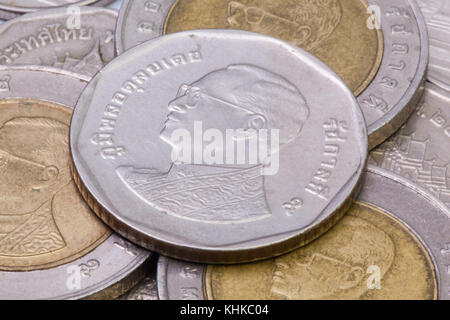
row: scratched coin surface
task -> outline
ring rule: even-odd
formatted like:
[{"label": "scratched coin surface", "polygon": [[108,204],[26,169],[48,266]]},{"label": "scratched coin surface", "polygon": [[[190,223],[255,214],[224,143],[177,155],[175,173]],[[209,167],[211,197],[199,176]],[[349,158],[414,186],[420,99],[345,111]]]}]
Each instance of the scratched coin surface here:
[{"label": "scratched coin surface", "polygon": [[[69,130],[72,107],[89,79],[69,73],[60,73],[59,69],[17,67],[0,69],[0,187],[2,196],[0,202],[0,299],[24,299],[77,298],[95,295],[110,297],[118,296],[138,280],[141,273],[139,268],[149,254],[115,235],[107,226],[103,224],[84,202],[76,187],[70,171]],[[115,285],[120,280],[128,281],[128,284]]]},{"label": "scratched coin surface", "polygon": [[[195,261],[227,263],[256,260],[277,255],[304,244],[320,235],[340,218],[357,190],[367,153],[367,132],[359,106],[352,93],[331,69],[307,52],[274,38],[244,31],[226,30],[199,30],[173,34],[146,43],[123,54],[97,74],[80,98],[71,124],[71,148],[76,170],[81,182],[79,186],[98,215],[116,231],[143,247],[169,255]],[[258,142],[259,156],[253,148],[247,148],[248,138]],[[215,145],[208,144],[210,134],[214,135]],[[181,144],[177,137],[179,133],[185,135]]]},{"label": "scratched coin surface", "polygon": [[308,245],[293,252],[278,258],[256,263],[231,266],[194,264],[163,257],[159,258],[157,274],[159,297],[163,299],[184,299],[188,300],[205,299],[288,299],[299,300],[308,299],[371,300],[450,299],[448,289],[450,281],[447,267],[450,261],[450,250],[448,245],[450,238],[450,211],[436,198],[425,190],[384,170],[369,165],[361,194],[346,216],[326,234]]},{"label": "scratched coin surface", "polygon": [[66,9],[51,9],[25,15],[0,25],[0,65],[41,65],[64,69],[89,76],[93,76],[98,71],[108,62],[114,58],[114,31],[117,18],[117,14],[114,10],[102,8],[80,7],[80,28],[73,28],[77,21],[72,19]]},{"label": "scratched coin surface", "polygon": [[419,106],[416,111],[400,131],[376,149],[371,152],[369,162],[374,165],[397,174],[426,189],[450,207],[450,153],[450,93],[434,84],[427,82],[425,91],[424,100]]},{"label": "scratched coin surface", "polygon": [[357,96],[367,122],[369,134],[369,145],[371,149],[382,142],[397,130],[407,119],[421,95],[420,87],[424,79],[428,58],[428,42],[424,20],[414,0],[370,0],[366,2],[342,0],[295,0],[283,1],[261,0],[195,0],[191,1],[165,0],[125,0],[120,11],[116,35],[116,45],[119,53],[144,41],[169,33],[182,30],[213,28],[240,29],[262,33],[280,38],[308,50],[321,59],[340,75]]},{"label": "scratched coin surface", "polygon": [[0,0],[0,9],[7,11],[18,13],[22,13],[35,11],[45,9],[55,8],[62,7],[67,7],[73,5],[79,6],[92,5],[107,5],[113,2],[115,0],[50,0],[13,0],[15,1],[7,0]]},{"label": "scratched coin surface", "polygon": [[417,0],[425,17],[430,41],[430,62],[427,76],[428,80],[450,91],[450,2],[446,0]]}]

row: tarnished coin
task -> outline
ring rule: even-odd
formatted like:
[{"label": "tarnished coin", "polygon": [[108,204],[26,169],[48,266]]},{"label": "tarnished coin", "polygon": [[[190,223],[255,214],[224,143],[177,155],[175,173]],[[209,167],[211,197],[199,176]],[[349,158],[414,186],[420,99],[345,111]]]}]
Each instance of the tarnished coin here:
[{"label": "tarnished coin", "polygon": [[257,260],[281,254],[306,243],[319,236],[336,222],[349,206],[357,189],[367,156],[367,131],[359,106],[352,93],[332,70],[308,53],[277,39],[244,31],[224,30],[200,30],[173,34],[143,44],[123,54],[108,65],[92,80],[77,104],[71,126],[71,151],[83,194],[99,216],[123,236],[153,251],[197,262],[228,263]]},{"label": "tarnished coin", "polygon": [[23,13],[35,11],[44,9],[48,9],[62,7],[66,7],[74,5],[78,6],[93,5],[101,5],[105,6],[115,1],[113,0],[50,0],[15,0],[13,1],[9,0],[0,0],[0,9],[3,10],[18,13]]},{"label": "tarnished coin", "polygon": [[0,73],[0,187],[2,196],[0,202],[0,299],[58,299],[92,297],[117,297],[137,282],[144,274],[140,267],[150,254],[116,235],[100,221],[84,202],[75,185],[70,171],[69,130],[72,108],[89,79],[56,69],[33,67],[1,67]]},{"label": "tarnished coin", "polygon": [[372,152],[370,156],[370,163],[399,175],[428,190],[450,207],[450,176],[449,172],[450,156],[450,93],[431,83],[427,83],[423,103],[419,106],[414,114],[399,132]]},{"label": "tarnished coin", "polygon": [[418,2],[424,15],[427,24],[430,41],[430,62],[427,76],[428,80],[450,91],[450,2],[447,0],[419,0]]},{"label": "tarnished coin", "polygon": [[266,34],[285,40],[309,51],[321,59],[342,77],[344,81],[358,97],[368,126],[370,149],[381,143],[398,129],[405,122],[419,100],[422,93],[420,89],[424,79],[428,60],[428,42],[425,23],[418,7],[414,0],[371,0],[367,1],[329,0],[325,1],[317,0],[194,0],[190,1],[168,0],[125,0],[120,11],[116,35],[116,45],[119,53],[146,40],[170,33],[185,30],[210,28],[241,29]]},{"label": "tarnished coin", "polygon": [[343,219],[327,233],[307,246],[276,259],[250,264],[231,266],[193,264],[163,257],[158,262],[158,290],[160,299],[294,299],[331,299],[364,300],[450,299],[448,266],[450,262],[450,212],[437,198],[406,180],[381,169],[369,166],[364,185],[358,200]]},{"label": "tarnished coin", "polygon": [[80,7],[80,16],[74,17],[65,9],[51,9],[25,15],[7,22],[0,26],[0,65],[41,65],[64,69],[85,75],[92,76],[108,62],[115,57],[114,48],[114,31],[117,18],[117,14],[114,10],[102,8]]}]

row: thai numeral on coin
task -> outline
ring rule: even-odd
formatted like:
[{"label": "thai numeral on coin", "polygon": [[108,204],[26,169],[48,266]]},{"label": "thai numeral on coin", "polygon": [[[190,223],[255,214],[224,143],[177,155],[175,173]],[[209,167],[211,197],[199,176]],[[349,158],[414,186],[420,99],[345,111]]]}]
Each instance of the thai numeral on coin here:
[{"label": "thai numeral on coin", "polygon": [[122,239],[118,240],[120,241],[114,242],[114,244],[115,246],[124,251],[131,256],[135,257],[138,256],[138,253],[135,246],[130,243],[125,241]]},{"label": "thai numeral on coin", "polygon": [[100,263],[98,260],[92,259],[93,260],[89,260],[87,263],[78,265],[80,269],[80,273],[83,277],[87,278],[91,277],[91,272],[96,270],[99,269],[100,265]]},{"label": "thai numeral on coin", "polygon": [[289,201],[291,202],[287,202],[283,204],[283,208],[286,210],[286,214],[289,216],[291,216],[295,214],[297,210],[301,209],[303,206],[303,200],[299,198],[294,198]]}]

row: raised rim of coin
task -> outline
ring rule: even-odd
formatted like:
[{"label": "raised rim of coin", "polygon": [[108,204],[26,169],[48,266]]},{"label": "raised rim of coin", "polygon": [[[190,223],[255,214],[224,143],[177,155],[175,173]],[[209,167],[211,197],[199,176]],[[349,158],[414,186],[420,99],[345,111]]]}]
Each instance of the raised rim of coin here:
[{"label": "raised rim of coin", "polygon": [[[287,43],[271,37],[243,31],[229,30],[196,30],[169,35],[146,43],[128,51],[106,66],[91,82],[79,100],[72,119],[71,132],[71,147],[78,185],[84,197],[99,217],[116,231],[128,239],[150,250],[182,259],[212,263],[233,263],[258,260],[273,256],[280,255],[315,239],[337,222],[351,204],[355,195],[359,190],[362,174],[367,157],[367,133],[364,119],[357,103],[350,91],[331,69],[310,54]],[[214,244],[197,239],[196,244],[180,240],[180,234],[173,230],[167,231],[160,225],[149,225],[148,221],[142,225],[135,219],[125,215],[117,206],[123,207],[124,203],[136,195],[130,187],[126,189],[132,192],[125,194],[125,200],[111,199],[101,185],[104,181],[100,182],[95,178],[82,153],[86,151],[92,156],[93,149],[100,147],[94,142],[82,150],[79,148],[81,135],[86,138],[83,128],[87,126],[86,121],[94,121],[92,117],[85,117],[90,111],[93,97],[105,97],[105,93],[99,94],[95,91],[98,86],[104,87],[105,82],[104,78],[117,71],[119,66],[126,68],[130,67],[120,61],[135,61],[140,54],[150,55],[150,51],[166,43],[172,44],[178,41],[193,41],[190,45],[204,48],[199,43],[205,39],[220,41],[242,41],[247,40],[254,46],[264,44],[264,51],[279,50],[306,68],[309,73],[312,67],[318,69],[317,79],[326,74],[327,81],[333,81],[336,92],[339,88],[339,99],[344,101],[350,112],[345,120],[351,121],[353,145],[354,150],[359,153],[347,164],[355,165],[340,182],[334,181],[333,198],[321,204],[312,221],[311,214],[301,218],[303,224],[293,231],[292,223],[287,224],[284,206],[275,208],[279,217],[283,216],[278,233],[268,235],[263,232],[269,232],[266,219],[256,219],[251,235],[239,233],[238,239],[224,240],[224,245]],[[198,219],[183,219],[183,223],[194,224],[198,228],[220,230],[224,236],[229,228],[243,229],[245,224],[222,223],[206,224]],[[235,56],[233,61],[218,62],[217,71],[229,65],[245,62]],[[156,212],[152,216],[166,222],[177,217]],[[148,213],[148,208],[139,201],[139,218]],[[122,157],[114,157],[108,166],[121,166],[114,161],[121,162]],[[94,153],[102,161],[107,161],[98,150]],[[113,179],[118,178],[113,169],[107,177]],[[302,81],[300,76],[292,76],[290,81]],[[256,59],[261,65],[266,56],[262,55]],[[95,108],[95,114],[103,115],[104,111]],[[324,156],[320,149],[315,157]],[[321,125],[317,125],[319,131],[325,130]],[[132,68],[145,68],[139,64]],[[254,65],[248,58],[245,63]],[[281,68],[285,77],[287,69]],[[344,150],[349,153],[349,143]],[[302,194],[311,195],[303,189]],[[170,223],[171,228],[180,227]],[[260,232],[257,226],[264,227]],[[119,90],[112,87],[107,90]],[[314,93],[307,93],[311,98]],[[314,195],[310,198],[317,200]]]},{"label": "raised rim of coin", "polygon": [[0,24],[0,42],[3,43],[0,49],[0,64],[5,66],[20,65],[40,65],[69,70],[78,74],[83,74],[91,77],[101,69],[106,63],[115,58],[114,35],[118,13],[114,9],[92,6],[84,6],[79,8],[80,20],[80,28],[74,28],[67,23],[71,15],[63,8],[53,8],[25,14]]},{"label": "raised rim of coin", "polygon": [[31,12],[40,10],[44,9],[69,7],[72,6],[83,6],[92,5],[105,6],[111,4],[116,0],[83,0],[76,2],[70,3],[63,5],[58,5],[54,6],[54,5],[37,7],[29,6],[16,6],[12,5],[0,4],[0,9],[8,12],[12,12],[13,14],[17,14]]},{"label": "raised rim of coin", "polygon": [[[144,266],[150,255],[148,251],[139,248],[113,233],[111,236],[93,250],[84,256],[70,263],[64,264],[54,268],[25,272],[16,272],[0,271],[1,284],[0,293],[0,299],[69,299],[92,298],[113,298],[122,294],[138,282],[145,275]],[[28,66],[6,67],[0,66],[0,79],[2,86],[0,92],[0,99],[31,99],[52,102],[67,108],[73,108],[81,91],[89,81],[89,77],[58,69],[38,66]],[[71,274],[68,269],[90,263],[94,263],[95,267],[88,277],[82,279],[80,289],[68,289],[67,285]],[[56,88],[64,88],[65,92],[57,92]],[[13,82],[18,78],[17,84]]]},{"label": "raised rim of coin", "polygon": [[[450,282],[450,277],[448,273],[448,266],[450,262],[450,252],[449,248],[450,238],[450,210],[438,199],[422,188],[405,179],[385,170],[369,165],[366,172],[365,183],[358,200],[368,204],[385,212],[402,222],[422,243],[430,255],[436,273],[438,290],[438,300],[450,299],[448,289]],[[195,293],[200,301],[205,299],[204,287],[205,265],[185,262],[163,256],[159,256],[157,266],[157,273],[158,295],[160,300],[173,300],[182,299],[187,289]],[[393,198],[389,190],[385,189],[386,183],[397,188],[399,192]],[[399,201],[400,195],[415,196],[417,201]],[[418,201],[425,202],[426,206],[417,211]],[[178,273],[184,270],[189,276],[183,277]],[[192,299],[192,295],[186,296]]]},{"label": "raised rim of coin", "polygon": [[[411,114],[423,93],[423,84],[425,80],[428,61],[428,36],[425,21],[419,7],[414,0],[366,0],[374,14],[381,14],[381,28],[383,32],[384,51],[382,61],[377,74],[372,81],[358,97],[368,123],[369,141],[369,149],[373,149],[398,130]],[[168,16],[178,0],[155,1],[154,11],[151,11],[145,21],[151,26],[145,39],[151,39],[164,35]],[[119,12],[119,17],[116,32],[116,50],[119,55],[129,48],[124,47],[123,35],[125,24],[132,6],[146,3],[142,0],[125,0]],[[401,36],[397,42],[393,33],[400,34],[403,32],[410,32],[420,41],[419,45],[406,37]],[[414,54],[421,54],[417,62],[410,66],[409,56],[414,50]],[[402,50],[408,50],[404,55]],[[414,68],[414,75],[410,74]],[[397,92],[401,89],[401,95]]]}]

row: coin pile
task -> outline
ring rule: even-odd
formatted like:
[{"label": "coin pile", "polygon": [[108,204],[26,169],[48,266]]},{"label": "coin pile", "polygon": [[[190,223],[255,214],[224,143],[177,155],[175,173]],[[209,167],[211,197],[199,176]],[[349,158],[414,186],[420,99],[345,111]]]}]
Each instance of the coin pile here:
[{"label": "coin pile", "polygon": [[245,299],[448,299],[450,283],[450,78],[450,2],[443,0],[130,0],[116,2],[121,11],[103,7],[113,1],[0,1],[0,17],[9,20],[0,25],[0,299],[174,299],[178,300]]}]

